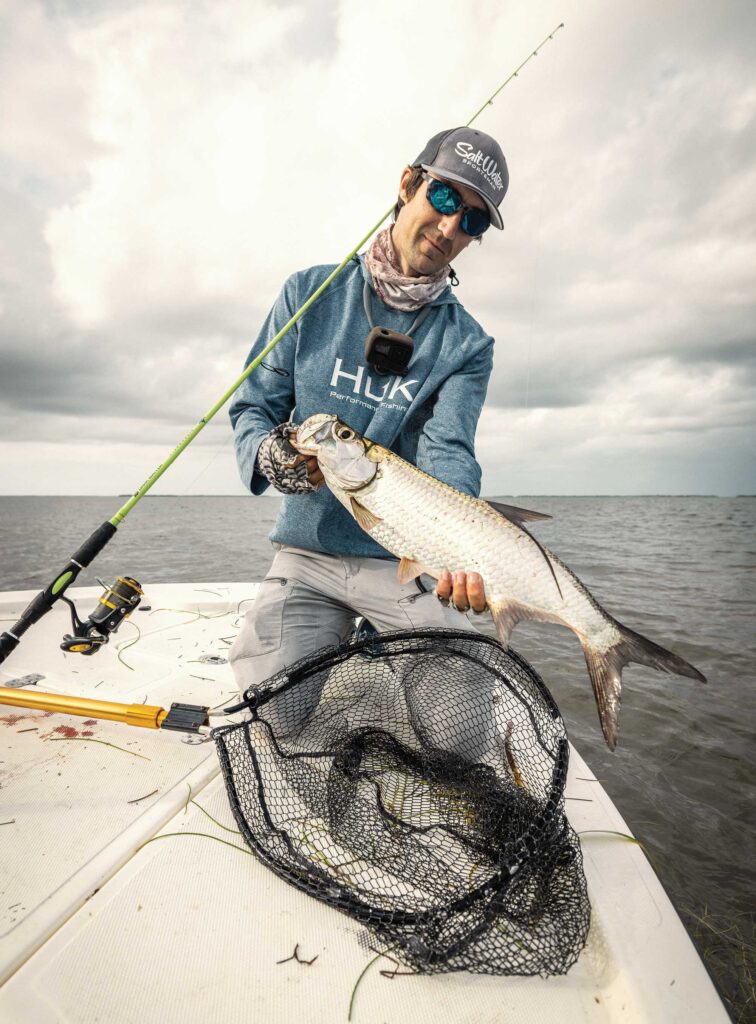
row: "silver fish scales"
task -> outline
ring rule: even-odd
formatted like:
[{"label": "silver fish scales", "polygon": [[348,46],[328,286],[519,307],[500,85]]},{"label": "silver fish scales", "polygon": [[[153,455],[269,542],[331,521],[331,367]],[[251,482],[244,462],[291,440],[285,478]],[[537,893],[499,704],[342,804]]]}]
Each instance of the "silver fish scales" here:
[{"label": "silver fish scales", "polygon": [[306,420],[298,429],[294,443],[300,452],[315,455],[328,487],[362,527],[382,546],[400,558],[399,577],[403,583],[425,572],[438,578],[442,570],[478,572],[483,579],[486,597],[502,647],[507,647],[512,629],[521,620],[532,619],[563,624],[575,632],[582,645],[605,739],[611,750],[616,746],[621,695],[621,673],[625,663],[634,662],[704,681],[703,675],[686,661],[622,625],[600,606],[576,575],[526,530],[526,521],[549,518],[538,513],[473,498],[433,478],[385,448],[361,436],[333,414],[319,414]]}]

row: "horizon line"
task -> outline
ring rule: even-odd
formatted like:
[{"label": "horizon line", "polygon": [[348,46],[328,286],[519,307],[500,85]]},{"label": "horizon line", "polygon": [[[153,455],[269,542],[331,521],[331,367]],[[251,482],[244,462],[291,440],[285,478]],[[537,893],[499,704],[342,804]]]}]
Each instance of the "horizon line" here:
[{"label": "horizon line", "polygon": [[[712,498],[755,498],[756,493],[723,494],[714,492],[648,492],[626,493],[579,493],[513,492],[502,491],[480,496],[484,501],[488,497],[526,497],[549,498],[557,497],[582,498],[618,498],[681,497]],[[285,495],[277,493],[256,495],[232,493],[220,494],[215,493],[201,494],[160,493],[144,495],[142,500],[166,498],[235,498],[239,499],[256,498],[281,500]],[[0,498],[96,498],[120,500],[130,498],[133,494],[27,494],[16,493],[12,494],[0,494]]]}]

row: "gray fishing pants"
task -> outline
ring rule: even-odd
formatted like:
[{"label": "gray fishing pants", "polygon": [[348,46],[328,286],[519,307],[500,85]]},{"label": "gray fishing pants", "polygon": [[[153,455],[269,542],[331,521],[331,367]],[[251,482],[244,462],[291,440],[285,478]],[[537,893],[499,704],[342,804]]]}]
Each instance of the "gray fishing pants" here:
[{"label": "gray fishing pants", "polygon": [[[355,616],[364,616],[378,631],[430,627],[475,629],[463,613],[441,604],[431,589],[423,593],[415,581],[402,585],[397,578],[397,562],[383,559],[334,556],[287,546],[280,546],[266,577],[261,583],[255,600],[243,620],[241,630],[228,655],[240,692],[254,686],[321,647],[342,642],[354,628]],[[322,687],[314,681],[296,688],[296,701],[288,699],[279,706],[276,726],[284,734],[297,731],[316,708]],[[477,761],[491,737],[470,737],[468,724],[458,720],[446,720],[442,726],[429,723],[429,730],[444,733],[436,736],[438,744]],[[454,694],[437,693],[438,700],[448,697],[454,707]],[[272,708],[267,708],[265,717],[270,719]]]}]

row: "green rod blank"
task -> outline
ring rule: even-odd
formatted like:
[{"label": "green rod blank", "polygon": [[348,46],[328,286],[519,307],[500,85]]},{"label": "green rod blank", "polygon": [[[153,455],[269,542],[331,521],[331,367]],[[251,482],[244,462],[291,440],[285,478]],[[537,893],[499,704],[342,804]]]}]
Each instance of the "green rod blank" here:
[{"label": "green rod blank", "polygon": [[485,108],[486,106],[491,105],[496,97],[506,86],[513,78],[517,77],[519,73],[532,58],[538,55],[539,50],[565,25],[563,21],[546,37],[538,45],[535,49],[507,78],[491,96],[471,118],[465,125],[469,127],[476,119]]}]

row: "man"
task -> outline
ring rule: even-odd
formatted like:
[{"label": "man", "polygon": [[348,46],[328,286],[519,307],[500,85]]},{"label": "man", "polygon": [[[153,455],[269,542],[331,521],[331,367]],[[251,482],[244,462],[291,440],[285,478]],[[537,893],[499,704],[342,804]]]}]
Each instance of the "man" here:
[{"label": "man", "polygon": [[[419,583],[399,584],[395,559],[358,526],[325,486],[315,459],[298,455],[287,441],[297,423],[316,413],[335,412],[353,428],[450,485],[477,497],[481,473],[474,454],[474,437],[492,366],[493,340],[465,310],[449,289],[450,263],[491,224],[503,228],[498,207],[509,185],[504,153],[492,137],[470,128],[457,128],[434,135],[412,165],[403,170],[393,225],[379,233],[365,254],[353,260],[239,389],[230,410],[241,477],[253,494],[260,494],[271,484],[286,495],[271,538],[278,552],[229,656],[241,691],[258,683],[320,647],[346,638],[356,615],[363,615],[378,630],[431,626],[473,628],[460,612],[482,612],[487,607],[480,575],[443,573],[434,593]],[[333,269],[319,265],[289,277],[250,354],[251,361]],[[375,326],[413,338],[410,346],[400,339],[389,372],[375,349],[366,352],[366,337]],[[313,695],[298,712],[306,715],[318,697]]]}]

